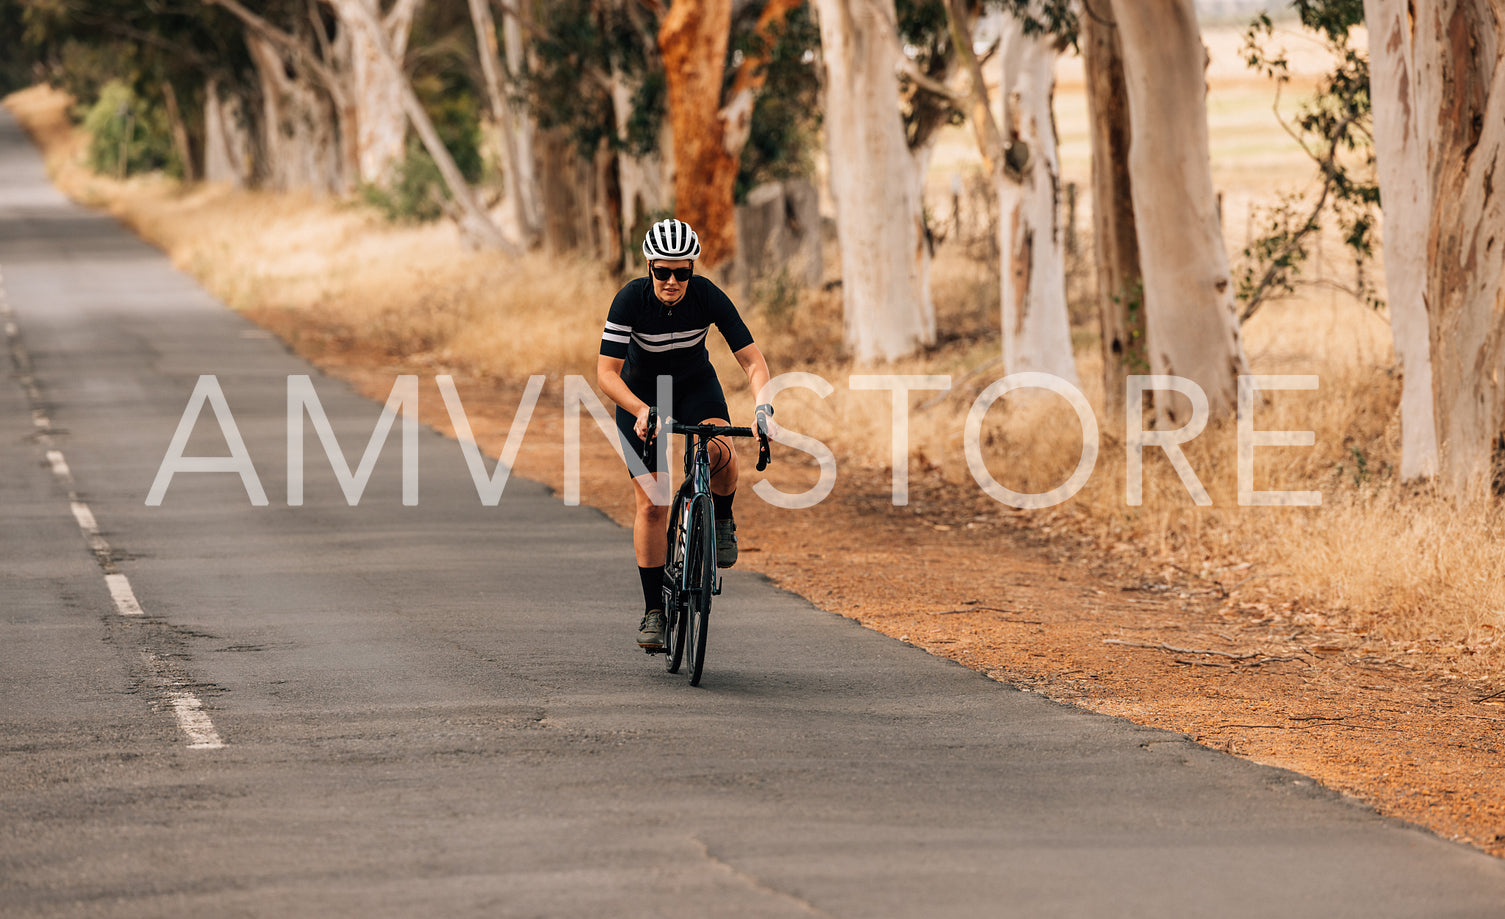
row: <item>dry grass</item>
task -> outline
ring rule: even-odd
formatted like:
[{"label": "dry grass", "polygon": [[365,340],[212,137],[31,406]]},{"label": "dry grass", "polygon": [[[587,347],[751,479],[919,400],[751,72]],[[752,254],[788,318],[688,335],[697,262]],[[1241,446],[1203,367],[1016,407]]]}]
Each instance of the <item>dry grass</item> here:
[{"label": "dry grass", "polygon": [[[1081,329],[1078,361],[1085,394],[1099,410],[1103,446],[1094,476],[1076,498],[1034,517],[1043,529],[1067,532],[1142,570],[1222,583],[1237,601],[1316,607],[1386,641],[1439,643],[1476,653],[1494,651],[1505,619],[1505,514],[1498,506],[1465,512],[1396,481],[1399,391],[1384,318],[1331,293],[1272,304],[1246,327],[1247,347],[1255,372],[1318,374],[1320,391],[1273,393],[1257,411],[1261,430],[1314,430],[1317,446],[1258,450],[1256,487],[1322,491],[1318,508],[1239,508],[1236,499],[1236,447],[1232,424],[1215,426],[1185,448],[1215,505],[1197,508],[1162,454],[1147,450],[1143,506],[1126,506],[1121,420],[1102,419],[1101,367],[1090,329]],[[466,251],[448,226],[393,227],[355,205],[202,186],[186,191],[156,179],[117,181],[94,176],[80,165],[80,140],[64,122],[67,100],[45,90],[30,90],[6,100],[44,147],[54,178],[71,196],[117,214],[227,303],[249,312],[290,311],[322,335],[376,345],[404,363],[516,382],[530,373],[593,375],[600,323],[618,283],[588,264],[535,255],[518,260]],[[911,400],[910,480],[962,484],[981,502],[964,457],[961,433],[970,403],[1002,370],[987,363],[997,352],[996,281],[955,247],[943,250],[935,265],[934,292],[946,340],[929,354],[882,369],[883,373],[950,373],[955,389],[943,399],[917,392]],[[779,421],[830,445],[843,467],[885,468],[890,461],[891,395],[847,388],[854,366],[841,355],[839,292],[804,292],[793,310],[745,297],[742,307],[776,370],[810,370],[836,385],[827,399],[794,390],[781,398]],[[1042,492],[1062,482],[1076,463],[1082,440],[1073,414],[1054,397],[1025,402],[1012,397],[996,405],[983,432],[988,468],[997,481],[1020,492]],[[752,401],[729,354],[715,354],[736,417],[750,417]],[[775,483],[791,491],[809,485],[808,471],[795,463],[775,472]],[[1256,170],[1252,185],[1230,187],[1230,195],[1254,202],[1268,194],[1266,171]],[[1249,158],[1270,161],[1272,118]],[[1239,103],[1229,116],[1244,126],[1253,103]]]}]

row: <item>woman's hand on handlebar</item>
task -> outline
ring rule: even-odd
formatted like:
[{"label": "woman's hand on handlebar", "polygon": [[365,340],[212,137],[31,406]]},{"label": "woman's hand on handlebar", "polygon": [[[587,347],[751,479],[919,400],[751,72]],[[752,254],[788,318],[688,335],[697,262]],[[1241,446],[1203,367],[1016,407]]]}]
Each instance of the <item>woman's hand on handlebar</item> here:
[{"label": "woman's hand on handlebar", "polygon": [[763,403],[756,406],[755,419],[755,431],[759,444],[759,455],[756,467],[758,471],[763,471],[767,466],[770,460],[770,438],[776,434],[778,429],[772,418],[774,411],[771,404]]}]

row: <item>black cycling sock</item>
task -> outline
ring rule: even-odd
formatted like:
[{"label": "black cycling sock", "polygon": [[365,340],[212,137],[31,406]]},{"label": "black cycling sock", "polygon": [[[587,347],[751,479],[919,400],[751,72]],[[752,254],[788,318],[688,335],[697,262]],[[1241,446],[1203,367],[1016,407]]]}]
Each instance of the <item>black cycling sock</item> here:
[{"label": "black cycling sock", "polygon": [[732,506],[735,495],[735,491],[729,494],[723,495],[712,493],[712,498],[715,516],[719,520],[728,520],[732,519]]},{"label": "black cycling sock", "polygon": [[652,567],[638,567],[645,603],[645,612],[655,609],[661,609],[663,605],[662,590],[663,566],[654,566]]}]

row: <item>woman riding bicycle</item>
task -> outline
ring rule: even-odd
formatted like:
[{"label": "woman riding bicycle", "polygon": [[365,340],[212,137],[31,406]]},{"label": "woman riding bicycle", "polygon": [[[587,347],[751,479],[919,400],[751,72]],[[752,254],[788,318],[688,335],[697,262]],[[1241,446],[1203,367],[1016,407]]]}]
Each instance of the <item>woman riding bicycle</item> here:
[{"label": "woman riding bicycle", "polygon": [[[616,405],[616,419],[625,455],[641,454],[651,409],[685,424],[730,424],[725,397],[704,343],[714,323],[748,377],[754,393],[760,393],[770,380],[767,363],[729,297],[708,279],[694,274],[693,266],[702,249],[691,226],[672,217],[650,226],[641,249],[651,275],[628,282],[614,297],[604,329],[598,362],[598,386]],[[633,537],[645,608],[636,643],[647,651],[663,648],[665,622],[662,607],[662,576],[667,548],[666,525],[670,494],[657,476],[657,452],[648,455],[648,474],[633,478],[636,507]],[[730,568],[738,557],[732,506],[738,482],[737,455],[719,438],[710,444],[712,498],[715,506],[717,565]],[[655,405],[659,375],[672,377],[672,397],[669,405]],[[758,430],[765,431],[772,407],[758,405]]]}]

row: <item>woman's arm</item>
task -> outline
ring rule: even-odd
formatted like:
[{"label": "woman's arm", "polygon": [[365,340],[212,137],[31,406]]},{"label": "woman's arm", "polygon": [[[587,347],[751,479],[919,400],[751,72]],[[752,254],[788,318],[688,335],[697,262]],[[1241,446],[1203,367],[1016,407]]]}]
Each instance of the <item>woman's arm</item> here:
[{"label": "woman's arm", "polygon": [[604,394],[620,407],[633,414],[636,419],[633,432],[641,439],[646,437],[648,416],[651,407],[633,394],[620,375],[626,360],[599,354],[598,359],[597,380],[598,386]]},{"label": "woman's arm", "polygon": [[754,394],[755,399],[761,398],[761,394],[769,382],[770,374],[766,361],[758,346],[754,343],[734,352],[734,356],[747,374]]}]

